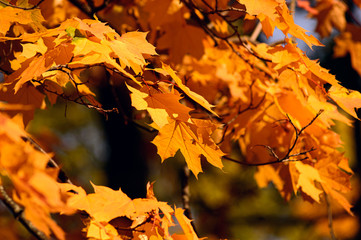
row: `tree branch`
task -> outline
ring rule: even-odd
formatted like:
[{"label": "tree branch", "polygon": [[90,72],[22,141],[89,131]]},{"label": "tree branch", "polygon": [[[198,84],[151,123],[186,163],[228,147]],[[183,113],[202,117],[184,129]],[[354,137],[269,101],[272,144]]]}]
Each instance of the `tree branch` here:
[{"label": "tree branch", "polygon": [[261,22],[258,22],[255,29],[253,31],[251,35],[249,40],[253,43],[254,41],[255,43],[257,39],[262,30],[262,26]]},{"label": "tree branch", "polygon": [[[289,159],[277,160],[269,162],[259,163],[251,163],[234,159],[228,156],[223,156],[222,158],[229,161],[243,165],[250,166],[260,166],[276,164],[280,163],[295,162],[299,161],[303,161],[309,158],[307,157],[300,159]],[[314,151],[316,149],[312,149],[306,152]]]},{"label": "tree branch", "polygon": [[190,207],[190,190],[189,183],[190,171],[187,165],[185,165],[182,172],[181,177],[182,196],[182,200],[183,208],[185,211],[184,213],[187,218],[191,220],[191,224],[196,234],[198,235],[196,229],[192,216],[191,210]]},{"label": "tree branch", "polygon": [[328,224],[331,240],[336,240],[336,237],[334,233],[333,225],[333,221],[332,210],[330,200],[328,194],[325,192],[324,192],[327,209],[328,217]]},{"label": "tree branch", "polygon": [[0,191],[1,199],[4,204],[10,211],[13,214],[14,218],[18,220],[31,234],[39,240],[49,240],[49,238],[41,231],[34,226],[32,222],[26,219],[24,215],[23,208],[12,200],[12,199],[6,192],[3,186],[1,184],[0,187]]}]

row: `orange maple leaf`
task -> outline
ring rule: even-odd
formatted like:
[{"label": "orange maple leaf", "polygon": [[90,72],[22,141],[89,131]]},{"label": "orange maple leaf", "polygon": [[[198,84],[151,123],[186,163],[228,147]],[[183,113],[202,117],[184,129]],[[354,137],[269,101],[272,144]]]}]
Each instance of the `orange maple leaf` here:
[{"label": "orange maple leaf", "polygon": [[329,89],[328,94],[331,98],[333,100],[345,111],[349,114],[355,118],[360,119],[357,114],[357,109],[361,108],[361,93],[357,91],[347,89],[339,85],[340,86],[333,86]]},{"label": "orange maple leaf", "polygon": [[347,54],[349,53],[351,58],[351,63],[354,70],[361,76],[361,55],[360,57],[361,49],[361,38],[359,32],[361,31],[361,27],[357,26],[353,24],[347,24],[345,31],[335,38],[334,55],[334,57],[343,57]]},{"label": "orange maple leaf", "polygon": [[134,88],[128,85],[127,86],[131,93],[132,106],[139,110],[147,110],[155,124],[160,128],[169,123],[168,118],[172,118],[181,120],[186,122],[190,117],[189,113],[192,109],[180,103],[181,97],[171,93],[161,93],[154,91],[149,90],[148,88],[144,87],[140,90]]},{"label": "orange maple leaf", "polygon": [[158,134],[152,142],[153,144],[157,146],[159,156],[161,156],[162,162],[166,159],[175,155],[178,150],[182,153],[189,168],[197,178],[198,173],[203,171],[202,170],[200,159],[201,155],[205,156],[208,162],[217,167],[223,169],[221,158],[224,154],[209,137],[209,131],[205,135],[202,129],[202,125],[203,121],[197,120],[193,123],[189,123],[176,120],[171,120],[169,124],[160,129]]},{"label": "orange maple leaf", "polygon": [[182,83],[182,81],[176,74],[173,69],[171,69],[169,65],[163,64],[162,68],[170,75],[175,82],[178,87],[189,97],[197,103],[206,109],[210,112],[217,116],[218,116],[211,108],[214,106],[210,104],[209,104],[207,100],[202,96],[192,91],[186,86]]},{"label": "orange maple leaf", "polygon": [[329,36],[334,28],[341,32],[345,29],[346,25],[345,13],[347,9],[347,5],[343,2],[339,1],[331,1],[328,0],[324,1],[318,1],[315,9],[318,13],[313,15],[317,20],[317,25],[315,30],[322,36],[320,37],[325,37]]},{"label": "orange maple leaf", "polygon": [[[63,191],[68,193],[70,197],[68,202],[69,206],[85,211],[90,215],[90,220],[87,224],[87,237],[103,240],[111,238],[123,237],[117,232],[117,223],[121,223],[123,217],[132,223],[129,226],[129,231],[131,232],[136,229],[132,235],[135,237],[141,233],[147,234],[150,239],[155,238],[170,238],[168,228],[173,225],[172,214],[180,221],[186,235],[194,231],[192,227],[187,220],[181,211],[176,209],[176,213],[167,203],[158,201],[155,197],[152,188],[152,184],[148,184],[147,189],[147,198],[143,198],[131,199],[119,189],[116,191],[104,186],[97,186],[92,184],[95,192],[87,195],[84,190],[80,187],[68,184],[62,184]],[[71,193],[76,191],[78,194]],[[195,234],[196,239],[198,239]]]},{"label": "orange maple leaf", "polygon": [[5,35],[9,29],[13,22],[14,23],[19,23],[24,25],[28,25],[34,29],[36,30],[39,29],[44,29],[44,27],[40,24],[45,21],[45,20],[41,14],[41,13],[40,9],[33,9],[25,11],[21,9],[7,6],[5,7],[0,9],[0,16],[2,16],[0,20],[0,37]]},{"label": "orange maple leaf", "polygon": [[238,0],[238,2],[245,5],[248,13],[252,15],[256,15],[262,23],[262,27],[267,37],[272,36],[275,26],[281,30],[286,36],[289,34],[304,41],[311,49],[313,45],[322,45],[316,38],[311,35],[309,37],[305,32],[307,31],[295,24],[286,4],[284,1],[270,0],[262,0],[257,2],[250,0]]}]

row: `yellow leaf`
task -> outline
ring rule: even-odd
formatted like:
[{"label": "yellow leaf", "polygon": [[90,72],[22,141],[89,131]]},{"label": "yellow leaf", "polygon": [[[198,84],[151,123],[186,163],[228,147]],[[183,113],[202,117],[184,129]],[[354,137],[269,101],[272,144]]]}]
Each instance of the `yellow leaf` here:
[{"label": "yellow leaf", "polygon": [[209,104],[207,100],[203,97],[200,95],[192,91],[186,86],[182,83],[182,81],[175,73],[170,67],[169,65],[163,64],[162,68],[166,71],[168,72],[168,73],[172,78],[180,89],[189,97],[197,103],[203,107],[210,112],[217,116],[219,116],[211,109],[213,106],[214,105]]},{"label": "yellow leaf", "polygon": [[175,211],[175,216],[179,223],[181,227],[182,228],[187,240],[194,240],[198,239],[198,237],[193,228],[191,224],[191,220],[188,219],[184,214],[184,210],[180,208],[176,208]]},{"label": "yellow leaf", "polygon": [[[131,97],[132,102],[132,106],[139,110],[147,110],[149,113],[152,119],[159,128],[161,128],[169,122],[168,117],[181,120],[186,122],[190,118],[189,113],[192,109],[187,107],[179,102],[182,98],[174,94],[168,93],[158,93],[154,91],[149,90],[149,88],[145,87],[143,89],[139,90],[127,85],[128,89],[132,92]],[[144,92],[148,91],[149,93]]]},{"label": "yellow leaf", "polygon": [[283,188],[284,183],[279,174],[279,171],[274,168],[275,167],[270,165],[267,165],[263,166],[259,166],[257,169],[257,171],[254,176],[257,183],[259,187],[263,188],[268,186],[269,182],[271,182],[272,181],[279,190]]},{"label": "yellow leaf", "polygon": [[20,56],[25,58],[26,59],[32,58],[37,53],[39,53],[44,54],[47,50],[48,49],[44,42],[42,38],[40,38],[35,44],[31,43],[22,44],[23,50]]},{"label": "yellow leaf", "polygon": [[[160,129],[158,134],[152,142],[152,143],[156,145],[158,150],[158,154],[161,156],[162,162],[169,157],[173,157],[178,150],[182,153],[189,168],[197,178],[198,173],[203,171],[202,170],[200,159],[201,154],[205,156],[208,162],[209,162],[216,167],[223,168],[221,158],[224,154],[214,143],[212,140],[206,138],[201,134],[197,136],[197,126],[193,124],[183,122],[175,120],[171,120],[169,124]],[[195,133],[193,129],[195,128]]]},{"label": "yellow leaf", "polygon": [[88,238],[94,238],[98,240],[103,240],[114,239],[115,236],[118,236],[118,232],[117,231],[112,225],[105,222],[106,223],[100,223],[92,220],[88,228],[87,235]]},{"label": "yellow leaf", "polygon": [[336,86],[333,86],[329,89],[328,94],[331,98],[334,101],[345,111],[349,114],[355,118],[360,119],[357,115],[356,112],[357,109],[361,108],[361,93],[357,91],[351,90],[345,88],[340,85]]},{"label": "yellow leaf", "polygon": [[129,32],[124,34],[118,39],[111,41],[104,41],[103,44],[108,44],[115,54],[118,57],[122,67],[126,66],[132,68],[136,75],[140,73],[144,70],[142,69],[146,63],[143,54],[158,55],[155,51],[155,47],[146,41],[146,37],[147,33],[137,32]]},{"label": "yellow leaf", "polygon": [[273,0],[261,0],[257,1],[249,0],[238,0],[238,2],[245,5],[248,13],[252,15],[256,15],[260,20],[262,24],[263,29],[267,37],[273,35],[273,31],[275,26],[281,30],[286,36],[289,34],[304,41],[311,49],[313,45],[322,45],[315,37],[306,35],[306,30],[295,24],[292,16],[289,12],[288,8],[285,1]]},{"label": "yellow leaf", "polygon": [[[22,67],[16,72],[9,76],[9,79],[13,80],[19,79],[16,83],[14,88],[15,92],[16,94],[25,82],[32,80],[31,79],[39,77],[42,73],[46,71],[49,66],[45,66],[46,64],[46,60],[44,56],[38,56],[33,58],[32,58],[23,63]],[[20,76],[18,78],[18,76],[20,72]]]},{"label": "yellow leaf", "polygon": [[26,25],[31,24],[35,27],[40,28],[42,28],[40,23],[45,19],[41,16],[40,9],[25,10],[11,7],[6,6],[8,7],[1,8],[0,11],[0,36],[6,34],[13,22],[14,23],[15,22]]},{"label": "yellow leaf", "polygon": [[344,2],[338,1],[318,1],[316,7],[313,9],[318,13],[313,15],[317,20],[317,25],[315,30],[324,38],[330,35],[334,26],[338,31],[342,32],[346,26],[345,13],[348,7]]},{"label": "yellow leaf", "polygon": [[300,175],[299,176],[297,183],[297,188],[301,188],[303,193],[304,192],[317,202],[320,203],[320,195],[323,191],[321,190],[316,187],[316,183],[321,183],[322,181],[318,171],[313,167],[307,164],[305,164],[301,162],[296,162],[295,165],[296,169],[298,170]]}]

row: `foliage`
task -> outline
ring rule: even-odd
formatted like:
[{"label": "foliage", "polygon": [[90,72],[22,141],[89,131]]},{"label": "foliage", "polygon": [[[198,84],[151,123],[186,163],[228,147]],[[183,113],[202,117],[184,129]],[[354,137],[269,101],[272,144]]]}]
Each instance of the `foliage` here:
[{"label": "foliage", "polygon": [[[350,179],[352,172],[342,151],[340,136],[330,128],[338,121],[351,125],[351,121],[340,113],[339,108],[358,120],[357,109],[361,108],[361,93],[342,86],[328,70],[321,67],[318,61],[309,59],[303,51],[297,47],[296,39],[304,41],[310,48],[322,45],[319,40],[294,23],[292,14],[286,2],[281,0],[248,1],[206,0],[84,1],[80,0],[60,1],[42,0],[38,2],[1,0],[0,12],[2,16],[0,27],[1,69],[4,79],[0,86],[0,173],[3,178],[1,189],[2,200],[31,232],[40,239],[48,239],[51,235],[58,239],[66,239],[65,233],[51,215],[72,215],[82,213],[87,239],[198,239],[190,219],[189,206],[184,209],[170,207],[167,203],[158,201],[153,193],[152,184],[147,185],[147,198],[131,199],[121,191],[94,185],[94,193],[88,193],[71,182],[52,159],[52,154],[44,152],[24,130],[33,117],[36,109],[44,109],[61,98],[95,110],[105,115],[112,112],[123,112],[120,105],[107,110],[97,99],[97,83],[93,75],[96,69],[102,68],[106,73],[101,81],[106,81],[112,86],[124,84],[129,91],[132,106],[146,117],[142,127],[158,133],[152,141],[162,162],[179,152],[196,178],[202,171],[202,158],[218,169],[223,169],[223,160],[249,166],[258,166],[254,177],[259,187],[266,187],[271,181],[285,200],[297,194],[306,201],[329,204],[331,198],[352,216],[351,205],[344,194],[351,192]],[[361,76],[359,26],[344,19],[349,7],[340,0],[319,0],[314,7],[307,1],[297,1],[298,5],[308,11],[318,21],[316,30],[324,38],[335,28],[341,32],[335,41],[335,58],[350,54],[353,67]],[[284,33],[284,42],[268,45],[256,41],[260,26],[267,37],[272,36],[276,27]],[[231,154],[236,147],[241,151],[242,160],[235,159]],[[174,223],[179,223],[182,232],[172,234]],[[4,187],[11,189],[11,198]]]}]

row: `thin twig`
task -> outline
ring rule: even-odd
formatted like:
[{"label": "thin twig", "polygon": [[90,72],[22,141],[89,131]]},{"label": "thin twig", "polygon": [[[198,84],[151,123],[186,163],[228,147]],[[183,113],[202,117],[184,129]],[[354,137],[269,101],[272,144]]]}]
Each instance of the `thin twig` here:
[{"label": "thin twig", "polygon": [[10,211],[13,214],[14,218],[18,220],[31,234],[39,240],[49,240],[49,239],[44,233],[34,226],[32,222],[26,219],[24,215],[24,211],[22,207],[13,201],[13,200],[6,192],[3,186],[1,184],[0,187],[0,192],[1,198],[0,198],[4,204]]},{"label": "thin twig", "polygon": [[[74,102],[78,104],[82,105],[90,109],[94,109],[103,114],[107,117],[107,113],[111,113],[113,112],[122,114],[125,120],[125,123],[132,122],[134,125],[151,133],[157,131],[157,130],[149,126],[145,126],[129,118],[125,113],[122,106],[120,101],[115,91],[114,85],[111,80],[109,82],[112,92],[114,98],[118,106],[111,109],[105,109],[85,102],[82,98],[87,96],[85,95],[81,95],[77,87],[85,83],[77,83],[73,77],[68,71],[83,69],[88,68],[92,66],[73,67],[69,67],[67,64],[63,65],[59,64],[48,69],[47,71],[61,71],[67,74],[70,79],[75,86],[77,91],[78,97],[74,99],[68,96],[63,93],[59,93],[53,90],[49,89],[43,81],[39,80],[31,80],[41,85],[44,90],[48,92],[56,95],[68,101]],[[108,71],[113,71],[120,74],[125,77],[121,72],[115,70],[101,64],[95,64],[94,66],[101,66],[105,67]]]},{"label": "thin twig", "polygon": [[289,10],[290,8],[290,12],[293,17],[294,17],[296,8],[296,0],[291,0]]},{"label": "thin twig", "polygon": [[55,168],[59,170],[58,179],[60,182],[65,183],[73,184],[69,178],[66,174],[58,165],[53,158],[51,158],[45,150],[37,143],[31,138],[27,136],[22,138],[25,142],[28,142],[37,150],[48,156],[49,160],[47,164],[47,166],[51,168]]},{"label": "thin twig", "polygon": [[234,159],[228,156],[223,156],[223,159],[240,164],[244,165],[253,166],[258,166],[274,164],[279,163],[293,162],[298,161],[302,161],[308,159],[308,157],[306,156],[302,158],[291,159],[294,157],[297,157],[306,155],[306,154],[316,150],[313,146],[311,149],[300,152],[293,154],[291,154],[296,145],[299,140],[300,135],[302,134],[304,130],[310,126],[320,115],[323,111],[322,108],[311,121],[299,130],[297,128],[291,120],[289,116],[287,115],[288,120],[294,128],[296,136],[292,144],[289,148],[285,156],[281,158],[276,154],[274,149],[270,146],[266,145],[254,145],[253,147],[259,146],[262,147],[266,148],[271,156],[277,160],[261,163],[250,163]]},{"label": "thin twig", "polygon": [[325,192],[324,192],[326,204],[327,206],[328,220],[328,224],[331,240],[337,240],[337,239],[334,233],[333,225],[333,221],[332,210],[330,200],[328,194]]},{"label": "thin twig", "polygon": [[213,14],[217,13],[228,12],[232,11],[246,13],[246,10],[233,7],[230,7],[226,9],[220,9],[216,8],[213,10],[206,12],[203,13],[207,14]]},{"label": "thin twig", "polygon": [[320,115],[324,110],[322,108],[311,121],[305,126],[298,131],[297,127],[294,125],[289,116],[290,115],[286,115],[289,121],[294,128],[295,130],[296,136],[294,141],[292,145],[289,149],[285,157],[283,158],[287,158],[291,155],[290,154],[294,148],[297,142],[299,137],[307,127],[309,127]]},{"label": "thin twig", "polygon": [[[40,84],[40,85],[44,91],[57,95],[57,96],[62,98],[65,100],[73,102],[84,106],[90,109],[94,109],[101,113],[105,114],[109,113],[114,112],[118,113],[118,109],[116,108],[109,109],[105,109],[99,106],[94,105],[90,103],[85,102],[82,98],[88,96],[80,94],[80,92],[78,88],[78,85],[82,85],[80,84],[75,82],[73,78],[72,77],[72,82],[74,83],[76,91],[78,96],[76,98],[72,98],[63,93],[59,93],[56,91],[52,90],[48,88],[44,81],[38,80],[33,79],[32,81],[37,83]],[[68,75],[70,76],[70,72]]]},{"label": "thin twig", "polygon": [[[223,156],[222,158],[229,161],[243,165],[250,166],[260,166],[276,164],[281,163],[295,162],[299,161],[303,161],[308,159],[308,157],[306,157],[299,159],[292,159],[286,158],[288,159],[278,160],[278,159],[273,161],[260,163],[251,163],[243,161],[238,160],[230,157],[228,156]],[[316,149],[312,149],[306,152],[314,151]]]},{"label": "thin twig", "polygon": [[[222,126],[223,130],[223,132],[221,140],[217,143],[216,143],[217,145],[223,142],[228,129],[229,125],[233,122],[243,113],[247,111],[252,110],[259,108],[266,98],[266,91],[260,101],[256,104],[253,103],[253,86],[255,82],[253,80],[249,87],[250,88],[249,93],[250,91],[250,101],[247,107],[244,109],[239,108],[238,113],[230,120]],[[266,110],[268,108],[267,106]]]}]

